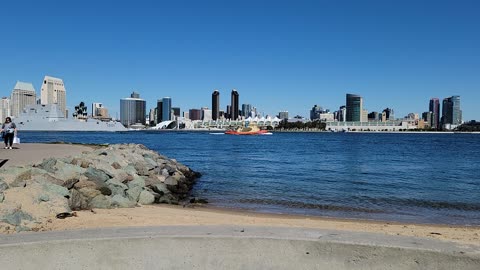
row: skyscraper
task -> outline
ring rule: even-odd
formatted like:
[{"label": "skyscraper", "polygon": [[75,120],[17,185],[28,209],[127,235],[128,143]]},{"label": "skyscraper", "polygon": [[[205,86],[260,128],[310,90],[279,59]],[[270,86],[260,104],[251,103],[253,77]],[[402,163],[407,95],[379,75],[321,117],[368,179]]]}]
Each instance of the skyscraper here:
[{"label": "skyscraper", "polygon": [[163,116],[163,102],[160,98],[158,101],[157,99],[157,111],[156,109],[157,113],[156,117],[157,121],[157,124],[161,122],[162,122]]},{"label": "skyscraper", "polygon": [[98,109],[103,108],[103,104],[101,103],[92,103],[92,117],[94,117],[98,116],[99,112],[98,113]]},{"label": "skyscraper", "polygon": [[66,105],[66,90],[62,79],[52,77],[48,76],[45,76],[43,82],[41,89],[41,104],[57,104],[59,109],[63,112],[67,118]]},{"label": "skyscraper", "polygon": [[230,110],[231,110],[230,114],[230,118],[233,120],[238,120],[239,114],[239,95],[236,89],[233,89],[231,93],[231,106]]},{"label": "skyscraper", "polygon": [[12,92],[11,97],[11,115],[14,117],[18,117],[23,110],[26,106],[36,104],[36,93],[34,88],[32,84],[23,82],[17,82]]},{"label": "skyscraper", "polygon": [[442,117],[441,119],[442,125],[460,125],[462,122],[462,112],[460,106],[460,96],[454,96],[447,98],[443,99],[442,110]]},{"label": "skyscraper", "polygon": [[433,121],[431,124],[431,128],[435,129],[439,129],[440,127],[440,106],[439,99],[437,98],[433,98],[430,100],[429,107],[429,112],[432,112]]},{"label": "skyscraper", "polygon": [[164,97],[162,101],[162,121],[167,121],[171,120],[172,101],[170,97]]},{"label": "skyscraper", "polygon": [[242,104],[242,106],[241,115],[246,118],[248,118],[250,115],[250,113],[252,109],[252,105],[250,104]]},{"label": "skyscraper", "polygon": [[363,106],[363,100],[361,96],[353,94],[347,94],[346,97],[346,121],[352,121],[359,122],[362,120]]},{"label": "skyscraper", "polygon": [[3,122],[6,117],[11,116],[11,112],[10,99],[7,97],[2,97],[0,100],[0,122],[4,123]]},{"label": "skyscraper", "polygon": [[220,101],[220,94],[218,90],[214,90],[214,91],[212,94],[212,119],[215,121],[219,119]]},{"label": "skyscraper", "polygon": [[137,124],[145,125],[146,117],[146,101],[140,98],[140,94],[133,92],[130,98],[124,98],[120,100],[120,120],[122,124],[126,127],[128,127],[132,125]]},{"label": "skyscraper", "polygon": [[202,116],[202,111],[199,109],[190,109],[189,112],[189,116],[190,120],[194,121],[195,120],[201,120]]}]

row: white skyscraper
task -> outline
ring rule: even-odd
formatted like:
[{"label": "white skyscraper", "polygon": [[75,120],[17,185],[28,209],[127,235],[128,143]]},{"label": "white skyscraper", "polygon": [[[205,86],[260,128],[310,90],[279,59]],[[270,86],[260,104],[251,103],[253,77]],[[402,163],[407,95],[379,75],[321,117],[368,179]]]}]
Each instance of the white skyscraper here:
[{"label": "white skyscraper", "polygon": [[0,99],[0,122],[3,123],[6,117],[11,116],[10,99],[6,97],[2,97],[4,98]]},{"label": "white skyscraper", "polygon": [[103,108],[103,104],[101,103],[92,103],[92,116],[94,117],[99,116],[99,109]]},{"label": "white skyscraper", "polygon": [[48,76],[45,76],[41,89],[41,104],[58,104],[59,109],[63,112],[65,116],[67,115],[66,108],[66,90],[62,79],[52,77]]},{"label": "white skyscraper", "polygon": [[36,104],[36,93],[34,88],[32,84],[23,82],[17,82],[12,92],[10,104],[11,104],[11,117],[18,117],[19,115],[26,106]]}]

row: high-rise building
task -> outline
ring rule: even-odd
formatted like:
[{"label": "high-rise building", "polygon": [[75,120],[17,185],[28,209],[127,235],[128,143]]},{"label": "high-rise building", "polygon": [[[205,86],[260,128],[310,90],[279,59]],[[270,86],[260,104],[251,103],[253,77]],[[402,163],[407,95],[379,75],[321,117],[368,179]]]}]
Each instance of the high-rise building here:
[{"label": "high-rise building", "polygon": [[284,120],[284,119],[288,119],[289,115],[288,116],[288,111],[280,111],[278,115],[278,118]]},{"label": "high-rise building", "polygon": [[438,129],[440,128],[440,106],[439,99],[437,98],[433,98],[430,100],[429,107],[429,111],[432,112],[433,116],[433,121],[431,124],[431,128]]},{"label": "high-rise building", "polygon": [[103,104],[101,103],[92,103],[92,117],[94,117],[98,116],[99,112],[98,109],[103,108]]},{"label": "high-rise building", "polygon": [[179,107],[172,107],[173,115],[173,116],[178,117],[180,117],[180,111],[181,111]]},{"label": "high-rise building", "polygon": [[231,114],[231,106],[229,105],[226,106],[225,118],[227,119],[231,119],[230,112]]},{"label": "high-rise building", "polygon": [[52,77],[48,76],[45,76],[43,82],[41,89],[41,104],[57,104],[59,109],[63,112],[67,118],[66,105],[66,90],[62,79]]},{"label": "high-rise building", "polygon": [[29,105],[36,105],[36,93],[34,88],[32,84],[23,82],[17,82],[12,92],[11,97],[11,116],[18,117],[25,107]]},{"label": "high-rise building", "polygon": [[157,124],[161,122],[162,122],[163,116],[163,102],[160,98],[158,101],[157,99],[157,113],[156,118],[157,120]]},{"label": "high-rise building", "polygon": [[346,106],[340,106],[339,111],[338,117],[338,121],[345,122],[346,120]]},{"label": "high-rise building", "polygon": [[361,96],[353,94],[347,94],[346,97],[346,121],[350,122],[352,121],[359,122],[362,120],[363,106],[363,100]]},{"label": "high-rise building", "polygon": [[363,108],[361,118],[361,122],[368,122],[368,110],[364,109]]},{"label": "high-rise building", "polygon": [[246,118],[248,118],[250,115],[250,113],[252,109],[252,105],[250,104],[242,104],[242,106],[241,115]]},{"label": "high-rise building", "polygon": [[148,121],[150,126],[152,126],[156,125],[155,120],[156,117],[155,112],[156,108],[151,108],[149,112],[149,117]]},{"label": "high-rise building", "polygon": [[433,112],[431,111],[428,112],[426,112],[422,113],[422,118],[426,124],[427,125],[432,128],[435,129],[437,128],[434,126],[435,122],[435,116]]},{"label": "high-rise building", "polygon": [[0,100],[0,123],[3,123],[5,119],[5,118],[11,116],[11,114],[10,99],[7,97],[2,97]]},{"label": "high-rise building", "polygon": [[378,121],[379,119],[379,113],[377,112],[372,112],[368,114],[368,121]]},{"label": "high-rise building", "polygon": [[324,112],[322,107],[318,105],[314,105],[310,111],[310,120],[313,120],[320,119],[320,114]]},{"label": "high-rise building", "polygon": [[212,120],[212,110],[208,109],[208,107],[202,107],[201,110],[202,116],[202,120],[206,122]]},{"label": "high-rise building", "polygon": [[447,98],[446,97],[443,101],[442,108],[442,120],[441,118],[442,125],[460,125],[462,122],[462,112],[460,106],[460,96],[456,95],[458,96],[454,96]]},{"label": "high-rise building", "polygon": [[190,115],[189,112],[183,112],[183,117],[186,119],[190,119]]},{"label": "high-rise building", "polygon": [[212,119],[216,121],[217,120],[220,118],[219,112],[220,110],[220,93],[218,90],[214,90],[214,91],[212,94]]},{"label": "high-rise building", "polygon": [[120,121],[124,126],[129,127],[132,125],[137,124],[145,125],[146,119],[146,101],[143,99],[141,99],[139,93],[133,92],[130,98],[124,98],[120,100]]},{"label": "high-rise building", "polygon": [[233,89],[231,93],[231,99],[230,118],[233,120],[238,120],[239,116],[239,94],[236,89]]},{"label": "high-rise building", "polygon": [[170,97],[164,97],[162,100],[162,121],[167,121],[172,120],[171,115],[172,105],[172,101]]},{"label": "high-rise building", "polygon": [[190,120],[194,121],[195,120],[202,120],[202,111],[199,109],[191,109],[190,108],[189,113]]},{"label": "high-rise building", "polygon": [[382,122],[391,121],[395,120],[394,113],[393,109],[389,108],[387,108],[383,110],[382,114],[382,118],[381,120]]}]

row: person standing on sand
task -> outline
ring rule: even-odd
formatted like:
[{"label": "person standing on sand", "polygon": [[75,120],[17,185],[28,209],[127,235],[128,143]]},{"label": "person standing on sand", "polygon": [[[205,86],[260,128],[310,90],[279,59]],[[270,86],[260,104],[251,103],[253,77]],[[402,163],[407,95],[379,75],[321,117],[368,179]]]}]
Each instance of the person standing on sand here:
[{"label": "person standing on sand", "polygon": [[3,131],[4,137],[5,149],[12,149],[12,147],[13,141],[17,131],[15,123],[13,123],[10,117],[6,117],[5,122],[2,126],[1,131],[2,133]]}]

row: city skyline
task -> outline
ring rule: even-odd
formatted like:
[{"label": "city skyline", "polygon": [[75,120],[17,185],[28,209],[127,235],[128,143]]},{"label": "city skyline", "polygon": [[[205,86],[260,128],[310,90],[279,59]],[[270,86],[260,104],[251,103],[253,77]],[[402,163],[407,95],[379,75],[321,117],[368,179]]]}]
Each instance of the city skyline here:
[{"label": "city skyline", "polygon": [[[436,97],[441,99],[455,95],[462,96],[463,120],[480,119],[480,113],[475,104],[480,97],[480,55],[478,51],[480,39],[476,34],[480,20],[475,12],[480,6],[476,1],[436,2],[409,2],[387,3],[375,1],[347,1],[340,3],[321,1],[276,2],[270,1],[244,1],[236,3],[209,1],[198,3],[191,1],[188,5],[139,1],[132,3],[116,3],[114,7],[106,3],[95,3],[95,9],[90,8],[92,2],[57,4],[53,1],[33,2],[29,5],[13,2],[5,3],[0,12],[1,34],[13,41],[0,44],[0,96],[9,96],[16,81],[32,82],[36,90],[41,88],[40,82],[45,74],[62,78],[68,89],[67,108],[71,111],[81,100],[86,103],[101,102],[108,108],[111,116],[119,115],[120,110],[118,100],[132,91],[140,91],[149,108],[153,108],[157,99],[168,95],[184,112],[191,108],[211,107],[211,93],[215,88],[225,93],[235,87],[241,94],[242,103],[255,104],[264,114],[275,115],[280,111],[288,110],[290,115],[301,115],[307,117],[312,104],[317,104],[333,110],[344,104],[344,93],[357,93],[365,99],[364,109],[378,111],[386,107],[393,108],[398,116],[427,111],[424,101]],[[16,14],[11,10],[22,10],[25,19],[12,24]],[[229,103],[227,94],[222,94],[220,102],[222,110]],[[60,15],[53,18],[42,16],[47,10]],[[45,35],[45,29],[55,29],[55,35]]]}]

